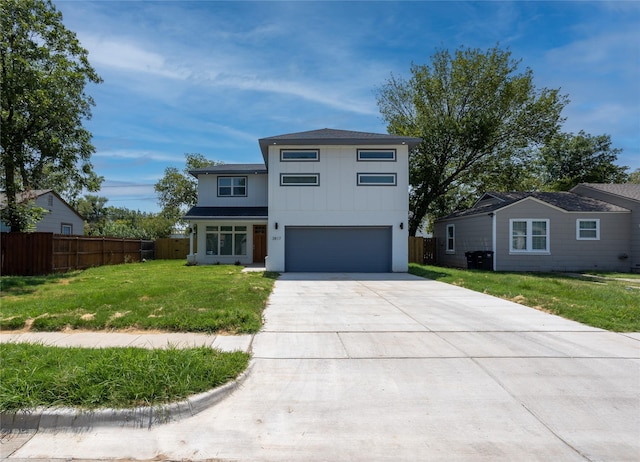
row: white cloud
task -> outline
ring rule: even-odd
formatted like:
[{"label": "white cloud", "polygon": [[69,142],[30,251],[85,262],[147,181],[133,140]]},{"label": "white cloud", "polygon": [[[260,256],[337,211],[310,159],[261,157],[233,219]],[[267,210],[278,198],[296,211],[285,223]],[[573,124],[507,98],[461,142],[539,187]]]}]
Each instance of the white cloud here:
[{"label": "white cloud", "polygon": [[128,150],[98,150],[92,157],[115,159],[121,159],[144,160],[162,162],[176,162],[176,156],[164,153],[150,151]]},{"label": "white cloud", "polygon": [[109,68],[131,73],[143,73],[171,79],[185,80],[191,73],[187,70],[169,66],[165,57],[157,53],[146,50],[134,43],[121,40],[106,39],[89,35],[84,35],[81,40],[84,47],[89,51],[91,63],[98,67],[103,66]]}]

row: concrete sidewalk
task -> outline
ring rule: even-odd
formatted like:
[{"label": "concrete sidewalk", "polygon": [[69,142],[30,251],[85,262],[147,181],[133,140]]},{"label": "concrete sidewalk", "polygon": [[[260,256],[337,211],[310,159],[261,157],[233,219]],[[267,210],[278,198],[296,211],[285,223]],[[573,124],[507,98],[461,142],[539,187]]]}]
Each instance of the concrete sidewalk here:
[{"label": "concrete sidewalk", "polygon": [[9,332],[0,332],[0,343],[15,342],[39,343],[48,346],[97,348],[116,347],[165,348],[172,346],[178,348],[207,346],[225,351],[249,351],[254,335],[214,335],[191,333],[152,332],[104,332],[82,331],[56,332]]},{"label": "concrete sidewalk", "polygon": [[63,459],[210,460],[282,461],[358,460],[583,461],[640,459],[640,334],[619,334],[596,329],[497,298],[405,274],[284,274],[276,283],[265,314],[265,327],[254,339],[252,370],[240,387],[223,401],[186,420],[142,429],[96,427],[74,432],[42,432],[11,435],[2,448],[3,456],[14,462]]}]

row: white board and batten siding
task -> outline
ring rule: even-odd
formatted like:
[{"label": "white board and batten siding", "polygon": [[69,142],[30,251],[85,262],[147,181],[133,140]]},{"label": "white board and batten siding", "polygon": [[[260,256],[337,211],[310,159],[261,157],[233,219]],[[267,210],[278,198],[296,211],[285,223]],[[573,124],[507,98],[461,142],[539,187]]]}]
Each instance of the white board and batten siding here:
[{"label": "white board and batten siding", "polygon": [[[408,149],[406,145],[382,146],[369,145],[363,146],[343,145],[319,146],[319,160],[311,162],[280,162],[280,150],[300,149],[300,146],[288,146],[281,144],[276,146],[269,146],[268,158],[269,172],[268,186],[269,208],[267,269],[274,271],[285,271],[285,253],[287,229],[310,227],[323,228],[361,228],[366,235],[367,228],[376,229],[385,228],[390,229],[391,264],[389,270],[402,273],[408,269]],[[395,161],[365,162],[356,160],[358,148],[388,150],[392,148],[396,150]],[[395,174],[396,184],[392,186],[368,186],[358,185],[358,173],[376,173]],[[281,186],[281,174],[319,174],[318,186]],[[387,249],[370,248],[370,252],[386,252]]]}]

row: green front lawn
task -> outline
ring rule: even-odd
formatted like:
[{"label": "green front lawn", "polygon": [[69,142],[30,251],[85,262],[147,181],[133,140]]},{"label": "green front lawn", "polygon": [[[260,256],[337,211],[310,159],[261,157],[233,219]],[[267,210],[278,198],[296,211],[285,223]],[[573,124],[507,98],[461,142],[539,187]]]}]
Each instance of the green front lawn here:
[{"label": "green front lawn", "polygon": [[555,314],[596,327],[619,332],[640,332],[640,280],[636,282],[609,280],[596,280],[592,278],[575,278],[556,273],[514,273],[473,270],[462,270],[432,266],[411,264],[409,272],[416,275],[452,284],[499,297]]},{"label": "green front lawn", "polygon": [[114,348],[98,349],[49,347],[31,344],[2,344],[0,351],[0,411],[14,411],[42,406],[71,406],[89,409],[102,407],[123,408],[158,405],[180,400],[216,387],[238,376],[248,366],[249,354],[242,352],[223,353],[208,347],[182,349],[167,349],[147,350],[140,348]]},{"label": "green front lawn", "polygon": [[0,330],[28,328],[41,331],[56,331],[68,328],[97,330],[129,328],[192,332],[254,333],[260,330],[263,310],[277,275],[272,273],[241,273],[241,266],[186,266],[182,260],[148,261],[150,262],[98,267],[66,274],[37,277],[1,277]]}]

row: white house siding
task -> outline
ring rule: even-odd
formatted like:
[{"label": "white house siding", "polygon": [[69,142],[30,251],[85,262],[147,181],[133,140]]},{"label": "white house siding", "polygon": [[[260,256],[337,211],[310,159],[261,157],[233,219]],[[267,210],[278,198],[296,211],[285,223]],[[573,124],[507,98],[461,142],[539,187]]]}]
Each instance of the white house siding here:
[{"label": "white house siding", "polygon": [[[266,207],[268,202],[267,195],[267,174],[243,173],[235,174],[202,174],[198,175],[198,201],[197,206],[236,207],[254,207],[252,206]],[[247,197],[218,197],[217,180],[219,176],[224,177],[237,177],[246,176],[248,180],[247,183]]]},{"label": "white house siding", "polygon": [[[317,146],[320,150],[319,161],[309,162],[280,162],[280,149],[300,149],[300,146],[277,145],[269,147],[268,161],[269,175],[268,193],[269,201],[268,246],[267,269],[271,271],[285,271],[285,227],[290,226],[390,226],[392,230],[392,272],[403,272],[408,270],[408,222],[408,149],[406,145],[388,146]],[[393,148],[397,150],[396,162],[357,162],[357,148],[376,149],[386,149]],[[395,173],[397,177],[397,186],[357,186],[357,173]],[[319,186],[280,186],[280,173],[319,173]],[[316,148],[316,146],[304,146],[307,148]]]},{"label": "white house siding", "polygon": [[[462,268],[467,268],[467,263],[465,252],[482,251],[489,251],[493,250],[492,237],[492,218],[485,214],[479,215],[456,218],[445,221],[436,222],[434,226],[434,234],[437,244],[437,263],[443,266]],[[449,224],[455,225],[455,251],[452,253],[446,251],[447,238],[446,229]]]},{"label": "white house siding", "polygon": [[[629,271],[629,259],[620,259],[619,255],[630,255],[630,244],[629,213],[579,212],[566,212],[533,199],[527,199],[496,211],[496,270],[503,271],[571,271],[588,270]],[[509,219],[549,219],[549,254],[514,254],[509,251],[510,244]],[[600,219],[600,240],[576,240],[576,223],[576,219]]]},{"label": "white house siding", "polygon": [[84,235],[84,220],[65,202],[52,192],[48,192],[38,197],[35,201],[37,206],[42,207],[48,211],[44,216],[41,221],[36,224],[36,232],[49,232],[57,234],[62,234],[62,224],[67,224],[72,226],[72,235]]}]

